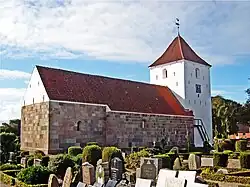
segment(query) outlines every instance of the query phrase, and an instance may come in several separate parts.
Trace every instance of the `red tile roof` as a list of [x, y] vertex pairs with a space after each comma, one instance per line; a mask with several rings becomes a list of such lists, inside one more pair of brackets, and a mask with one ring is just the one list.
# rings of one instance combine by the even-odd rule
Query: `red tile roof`
[[151, 67], [168, 63], [176, 61], [185, 59], [186, 60], [192, 61], [197, 63], [209, 66], [212, 66], [206, 62], [195, 53], [192, 49], [180, 35], [178, 35], [172, 42], [168, 47], [166, 51], [153, 63], [148, 67]]
[[153, 85], [145, 83], [106, 77], [86, 74], [63, 70], [45, 67], [37, 66], [38, 71], [40, 75], [48, 95], [51, 100], [56, 100], [77, 102], [99, 104], [104, 104], [109, 106], [111, 110], [118, 111], [138, 112], [145, 113], [180, 115], [192, 116], [193, 115], [191, 111], [186, 111], [168, 87]]

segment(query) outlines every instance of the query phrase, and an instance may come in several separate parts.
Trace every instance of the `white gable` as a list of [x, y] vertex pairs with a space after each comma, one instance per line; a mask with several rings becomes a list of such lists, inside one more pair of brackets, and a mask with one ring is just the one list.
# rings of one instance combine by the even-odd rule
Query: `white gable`
[[29, 83], [24, 96], [23, 101], [23, 105], [29, 105], [31, 104], [44, 102], [49, 101], [49, 98], [47, 93], [43, 84], [40, 76], [36, 67], [33, 70]]

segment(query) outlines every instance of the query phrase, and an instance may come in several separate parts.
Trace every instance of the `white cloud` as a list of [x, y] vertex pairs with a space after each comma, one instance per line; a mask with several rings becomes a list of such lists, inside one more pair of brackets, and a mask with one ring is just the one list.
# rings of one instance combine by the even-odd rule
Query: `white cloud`
[[0, 120], [3, 121], [7, 121], [10, 119], [20, 118], [21, 114], [20, 113], [22, 98], [26, 89], [24, 88], [19, 88], [21, 89], [15, 88], [0, 88]]
[[217, 64], [234, 63], [237, 56], [246, 55], [250, 55], [250, 41], [241, 35], [250, 30], [249, 18], [250, 1], [208, 1], [192, 2], [192, 4], [188, 1], [175, 2], [171, 1], [128, 1], [124, 2], [110, 1], [89, 1], [75, 0], [77, 1], [63, 0], [58, 1], [50, 0], [9, 0], [11, 1], [0, 0], [0, 35], [1, 43], [10, 47], [16, 47], [23, 50], [13, 54], [10, 49], [1, 53], [6, 56], [15, 58], [16, 54], [20, 57], [25, 57], [42, 53], [44, 58], [78, 58], [84, 55], [93, 57], [98, 59], [125, 60], [139, 61], [148, 63], [156, 59], [166, 48], [176, 34], [174, 27], [175, 18], [179, 16], [181, 23], [181, 32], [189, 44], [203, 57], [211, 64]]
[[4, 69], [0, 69], [0, 80], [3, 79], [29, 79], [31, 75], [30, 73], [25, 72], [17, 70], [10, 70]]

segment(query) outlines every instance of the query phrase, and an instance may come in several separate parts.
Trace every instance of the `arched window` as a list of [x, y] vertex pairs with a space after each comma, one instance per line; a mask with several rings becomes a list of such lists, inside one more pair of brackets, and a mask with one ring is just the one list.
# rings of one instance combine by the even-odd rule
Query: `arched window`
[[195, 70], [196, 79], [197, 78], [201, 77], [200, 76], [200, 71], [197, 67]]
[[77, 127], [77, 131], [80, 131], [80, 126], [82, 122], [80, 121], [78, 121], [76, 125]]
[[163, 78], [167, 78], [167, 70], [165, 69], [163, 69]]

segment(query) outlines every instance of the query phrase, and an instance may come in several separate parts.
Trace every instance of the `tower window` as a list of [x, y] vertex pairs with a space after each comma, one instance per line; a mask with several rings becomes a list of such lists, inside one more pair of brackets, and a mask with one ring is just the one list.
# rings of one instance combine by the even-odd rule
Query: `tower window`
[[178, 82], [176, 82], [176, 86], [178, 86]]
[[188, 84], [190, 84], [190, 81], [188, 81]]
[[43, 101], [44, 103], [45, 96], [43, 94]]
[[190, 99], [189, 101], [189, 105], [191, 103]]
[[142, 120], [141, 127], [142, 128], [144, 129], [145, 127], [145, 120]]
[[200, 71], [197, 67], [195, 70], [195, 75], [197, 79], [200, 77]]
[[196, 100], [194, 100], [194, 104], [196, 104]]
[[77, 129], [77, 131], [80, 131], [80, 126], [82, 122], [80, 121], [78, 121], [76, 125]]
[[167, 78], [167, 70], [165, 68], [163, 71], [163, 78]]
[[34, 103], [34, 97], [33, 99], [33, 105]]
[[38, 87], [39, 85], [39, 80], [38, 82]]
[[156, 75], [156, 80], [158, 80], [158, 75]]
[[196, 85], [196, 93], [201, 93], [201, 85], [197, 84]]
[[206, 100], [205, 102], [205, 107], [206, 105]]
[[203, 75], [203, 79], [204, 81], [204, 77]]
[[201, 100], [200, 102], [200, 106], [202, 104]]
[[175, 76], [175, 72], [173, 72], [174, 77]]

